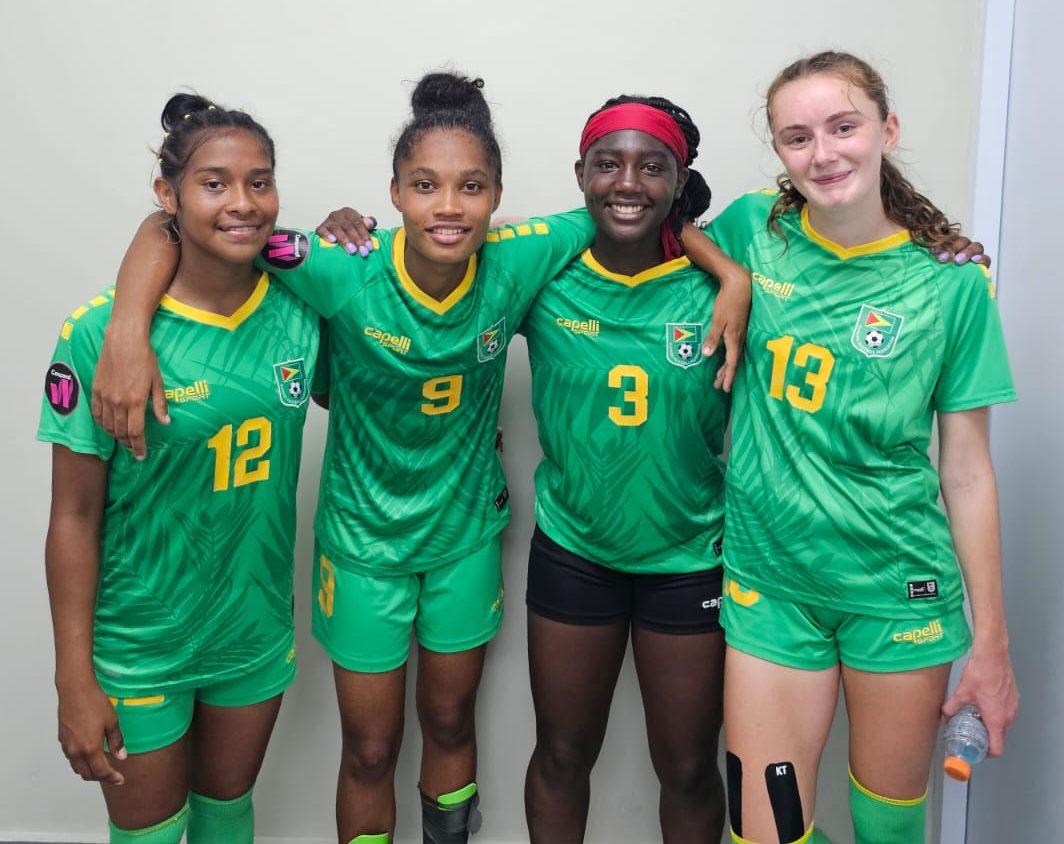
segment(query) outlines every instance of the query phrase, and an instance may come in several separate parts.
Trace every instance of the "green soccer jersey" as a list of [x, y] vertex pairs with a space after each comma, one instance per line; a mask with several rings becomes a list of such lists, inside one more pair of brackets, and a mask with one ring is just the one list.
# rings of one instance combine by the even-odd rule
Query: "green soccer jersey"
[[592, 241], [594, 226], [585, 211], [577, 211], [492, 230], [482, 248], [470, 259], [464, 279], [444, 301], [436, 301], [419, 289], [404, 268], [405, 231], [379, 232], [376, 250], [363, 260], [318, 237], [293, 230], [278, 230], [264, 251], [263, 259], [289, 287], [328, 320], [330, 352], [330, 423], [315, 529], [323, 551], [336, 566], [372, 573], [399, 573], [429, 570], [471, 553], [500, 531], [509, 519], [508, 494], [501, 464], [494, 448], [507, 345], [539, 289]]
[[201, 311], [165, 296], [151, 324], [151, 344], [157, 350], [172, 422], [166, 427], [148, 418], [148, 459], [138, 462], [93, 422], [90, 407], [92, 382], [114, 294], [110, 289], [73, 312], [65, 324], [47, 375], [38, 438], [109, 462], [108, 486], [102, 524], [93, 658], [102, 687], [111, 694], [172, 691], [200, 686], [251, 670], [291, 643], [293, 554], [296, 491], [303, 426], [318, 349], [319, 316], [264, 273], [248, 301], [229, 318]]
[[954, 412], [1015, 400], [992, 281], [981, 265], [942, 265], [904, 232], [870, 244], [844, 249], [812, 229], [805, 213], [790, 212], [779, 219], [786, 241], [765, 226], [775, 194], [764, 190], [738, 199], [711, 224], [710, 235], [736, 260], [752, 269], [755, 283], [745, 362], [735, 384], [732, 443], [727, 474], [725, 567], [739, 584], [790, 600], [886, 618], [922, 617], [933, 607], [952, 608], [962, 603], [962, 588], [947, 521], [937, 502], [939, 479], [928, 455], [934, 412]]
[[631, 277], [612, 273], [601, 266], [588, 250], [540, 293], [521, 330], [527, 336], [532, 375], [533, 404], [544, 458], [536, 472], [536, 518], [543, 531], [560, 545], [596, 563], [631, 573], [679, 573], [709, 569], [719, 564], [724, 505], [722, 445], [728, 410], [728, 396], [712, 387], [719, 360], [703, 358], [702, 347], [718, 286], [684, 256]]

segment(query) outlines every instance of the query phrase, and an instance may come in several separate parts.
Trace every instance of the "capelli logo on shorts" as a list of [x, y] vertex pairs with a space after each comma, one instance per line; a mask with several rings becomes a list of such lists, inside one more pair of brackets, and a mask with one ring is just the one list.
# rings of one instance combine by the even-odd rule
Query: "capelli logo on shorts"
[[910, 643], [916, 645], [930, 644], [941, 640], [944, 636], [943, 626], [937, 618], [925, 626], [894, 633], [891, 638], [894, 643]]
[[702, 609], [709, 610], [720, 610], [722, 599], [721, 597], [714, 597], [702, 601], [701, 605]]
[[930, 599], [935, 599], [940, 597], [937, 585], [937, 580], [931, 579], [930, 580], [912, 581], [908, 581], [907, 586], [907, 596], [909, 600]]

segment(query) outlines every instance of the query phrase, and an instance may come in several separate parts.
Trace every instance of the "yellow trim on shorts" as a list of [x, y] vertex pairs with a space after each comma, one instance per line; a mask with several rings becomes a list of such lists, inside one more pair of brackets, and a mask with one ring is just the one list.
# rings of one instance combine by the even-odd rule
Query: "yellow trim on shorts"
[[859, 782], [854, 775], [852, 769], [849, 769], [849, 777], [852, 784], [863, 794], [872, 799], [889, 805], [901, 807], [909, 807], [916, 806], [926, 801], [927, 795], [927, 788], [920, 797], [912, 799], [899, 799], [889, 798], [875, 793], [868, 789]]

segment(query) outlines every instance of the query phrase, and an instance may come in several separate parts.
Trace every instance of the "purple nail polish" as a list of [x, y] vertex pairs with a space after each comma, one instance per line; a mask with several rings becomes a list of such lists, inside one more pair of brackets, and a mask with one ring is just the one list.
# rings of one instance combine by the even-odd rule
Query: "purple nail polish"
[[346, 243], [344, 247], [349, 254], [354, 255], [358, 251], [354, 244], [350, 243]]
[[330, 233], [328, 233], [326, 238], [329, 242], [334, 243], [336, 242], [336, 238], [334, 234]]
[[940, 262], [944, 262], [948, 260], [949, 256], [950, 255], [944, 251], [937, 254], [937, 258]]
[[954, 261], [958, 264], [962, 264], [967, 263], [968, 259], [964, 254], [958, 254], [954, 257]]
[[361, 256], [364, 257], [368, 256], [370, 249], [364, 244], [360, 246], [358, 251]]

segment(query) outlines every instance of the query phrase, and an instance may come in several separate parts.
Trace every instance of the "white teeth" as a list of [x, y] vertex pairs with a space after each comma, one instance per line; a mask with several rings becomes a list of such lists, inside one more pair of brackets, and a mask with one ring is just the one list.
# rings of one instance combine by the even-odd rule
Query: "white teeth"
[[444, 235], [457, 235], [462, 233], [464, 231], [462, 229], [454, 228], [442, 228], [439, 227], [432, 229], [433, 233]]
[[641, 205], [627, 204], [612, 203], [610, 207], [617, 213], [621, 215], [628, 215], [633, 216], [643, 211], [645, 207]]

